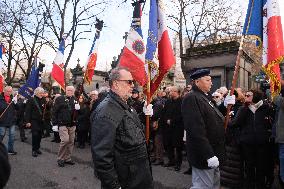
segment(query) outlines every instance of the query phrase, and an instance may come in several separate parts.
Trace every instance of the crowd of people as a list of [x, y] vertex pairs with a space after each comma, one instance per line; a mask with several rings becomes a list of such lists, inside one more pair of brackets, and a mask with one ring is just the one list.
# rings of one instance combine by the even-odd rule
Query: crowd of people
[[[280, 183], [284, 182], [284, 127], [281, 128], [284, 115], [284, 98], [281, 94], [270, 100], [262, 91], [255, 89], [243, 90], [237, 87], [232, 96], [226, 87], [221, 87], [210, 94], [212, 83], [209, 70], [204, 69], [198, 70], [191, 75], [192, 82], [184, 88], [176, 86], [170, 86], [157, 91], [150, 105], [146, 104], [145, 96], [142, 91], [135, 87], [131, 73], [125, 68], [117, 68], [111, 71], [109, 79], [109, 88], [105, 87], [98, 91], [94, 90], [87, 94], [83, 93], [71, 86], [67, 86], [64, 95], [58, 94], [52, 96], [41, 87], [35, 88], [33, 97], [27, 99], [13, 91], [12, 87], [6, 86], [0, 98], [0, 142], [7, 135], [7, 152], [11, 155], [17, 154], [14, 147], [15, 133], [15, 126], [19, 128], [21, 141], [25, 142], [27, 129], [31, 129], [32, 137], [32, 144], [31, 154], [34, 158], [42, 154], [41, 148], [41, 138], [54, 135], [52, 142], [60, 143], [57, 158], [58, 167], [63, 167], [67, 164], [74, 165], [75, 163], [72, 159], [72, 152], [75, 144], [78, 148], [85, 148], [87, 143], [91, 144], [95, 174], [101, 180], [102, 188], [122, 188], [149, 189], [153, 188], [153, 180], [150, 166], [172, 167], [179, 172], [186, 152], [188, 170], [183, 174], [192, 174], [192, 189], [220, 188], [220, 184], [229, 188], [270, 189], [275, 178], [274, 171], [279, 169]], [[145, 135], [146, 116], [150, 116], [150, 139], [148, 144]], [[226, 117], [228, 105], [232, 106], [228, 125], [224, 129], [224, 118]], [[9, 166], [4, 168], [9, 170]]]

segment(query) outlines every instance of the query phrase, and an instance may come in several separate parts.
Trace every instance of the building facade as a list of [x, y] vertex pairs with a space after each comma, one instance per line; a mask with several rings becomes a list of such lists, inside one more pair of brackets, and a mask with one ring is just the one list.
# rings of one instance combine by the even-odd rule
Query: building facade
[[[185, 76], [186, 82], [187, 84], [190, 83], [190, 75], [197, 69], [202, 68], [206, 68], [210, 69], [210, 73], [212, 77], [213, 87], [212, 85], [211, 91], [214, 91], [218, 88], [222, 86], [231, 87], [239, 46], [239, 43], [235, 41], [230, 41], [232, 42], [228, 42], [192, 48], [186, 51], [182, 58], [182, 63], [181, 67]], [[254, 73], [252, 71], [253, 61], [244, 51], [240, 58], [240, 64], [237, 82], [235, 87], [240, 87], [246, 90], [250, 88], [256, 87], [256, 84], [252, 77]]]

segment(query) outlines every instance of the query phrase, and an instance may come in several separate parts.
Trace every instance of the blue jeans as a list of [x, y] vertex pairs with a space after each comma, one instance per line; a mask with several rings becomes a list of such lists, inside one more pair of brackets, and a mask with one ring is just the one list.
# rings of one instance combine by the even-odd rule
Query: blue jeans
[[6, 145], [6, 147], [8, 151], [9, 152], [10, 152], [14, 151], [14, 147], [15, 131], [15, 125], [13, 125], [8, 128], [4, 127], [0, 127], [0, 140], [1, 142], [4, 138], [6, 133], [6, 129], [8, 129], [8, 145]]
[[283, 183], [284, 181], [284, 144], [282, 143], [283, 144], [279, 144], [279, 154], [280, 168], [280, 176]]

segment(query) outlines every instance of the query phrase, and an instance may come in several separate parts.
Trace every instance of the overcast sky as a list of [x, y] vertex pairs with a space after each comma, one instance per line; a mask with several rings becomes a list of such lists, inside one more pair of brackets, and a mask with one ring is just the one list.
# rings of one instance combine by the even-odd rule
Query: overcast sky
[[[124, 3], [119, 6], [115, 4], [110, 5], [108, 8], [99, 18], [104, 20], [105, 26], [101, 33], [100, 43], [98, 49], [98, 59], [96, 69], [105, 71], [110, 69], [110, 64], [114, 56], [119, 56], [120, 52], [123, 47], [125, 42], [122, 36], [129, 30], [132, 18], [133, 9], [129, 0], [128, 3]], [[78, 57], [80, 59], [80, 63], [83, 67], [87, 60], [88, 53], [90, 49], [94, 33], [94, 31], [88, 35], [89, 40], [82, 41], [79, 43], [77, 43], [71, 60], [68, 67], [74, 68], [76, 66]], [[53, 60], [55, 56], [55, 52], [49, 49], [45, 49], [41, 51], [39, 56], [45, 63], [47, 68], [51, 69]], [[148, 23], [149, 3], [147, 3], [143, 12], [142, 19], [142, 28], [144, 39], [145, 41], [147, 37]], [[246, 12], [248, 0], [240, 0], [240, 4], [243, 6], [242, 11]], [[282, 20], [282, 25], [284, 25], [284, 3], [280, 4]], [[170, 31], [171, 38], [173, 38], [174, 32]]]

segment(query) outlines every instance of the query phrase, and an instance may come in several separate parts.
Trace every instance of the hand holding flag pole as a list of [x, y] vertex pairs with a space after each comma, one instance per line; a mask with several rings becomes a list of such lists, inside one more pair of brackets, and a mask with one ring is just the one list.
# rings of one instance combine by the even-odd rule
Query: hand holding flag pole
[[[239, 61], [242, 51], [242, 45], [244, 38], [253, 39], [256, 43], [256, 51], [262, 50], [262, 67], [265, 72], [269, 77], [270, 81], [270, 86], [271, 94], [272, 98], [280, 93], [281, 89], [281, 80], [279, 64], [283, 61], [284, 57], [284, 47], [282, 26], [281, 21], [280, 10], [278, 0], [267, 0], [263, 1], [255, 0], [249, 0], [246, 19], [244, 25], [243, 32], [243, 36], [241, 42], [236, 64], [233, 81], [231, 93], [232, 94], [234, 89], [237, 78], [237, 73], [239, 66]], [[226, 120], [225, 124], [225, 128], [227, 128], [228, 119], [228, 114], [230, 106], [228, 106]]]
[[[241, 58], [243, 51], [243, 47], [242, 49], [244, 37], [242, 35], [240, 44], [237, 57], [235, 66], [235, 70], [234, 71], [232, 83], [230, 93], [229, 95], [231, 96], [235, 93], [234, 92], [236, 86], [236, 83], [238, 78], [238, 74], [240, 65], [240, 56]], [[224, 126], [225, 130], [226, 130], [228, 125], [229, 119], [229, 115], [231, 111], [232, 106], [233, 106], [232, 104], [228, 104], [226, 114]]]

